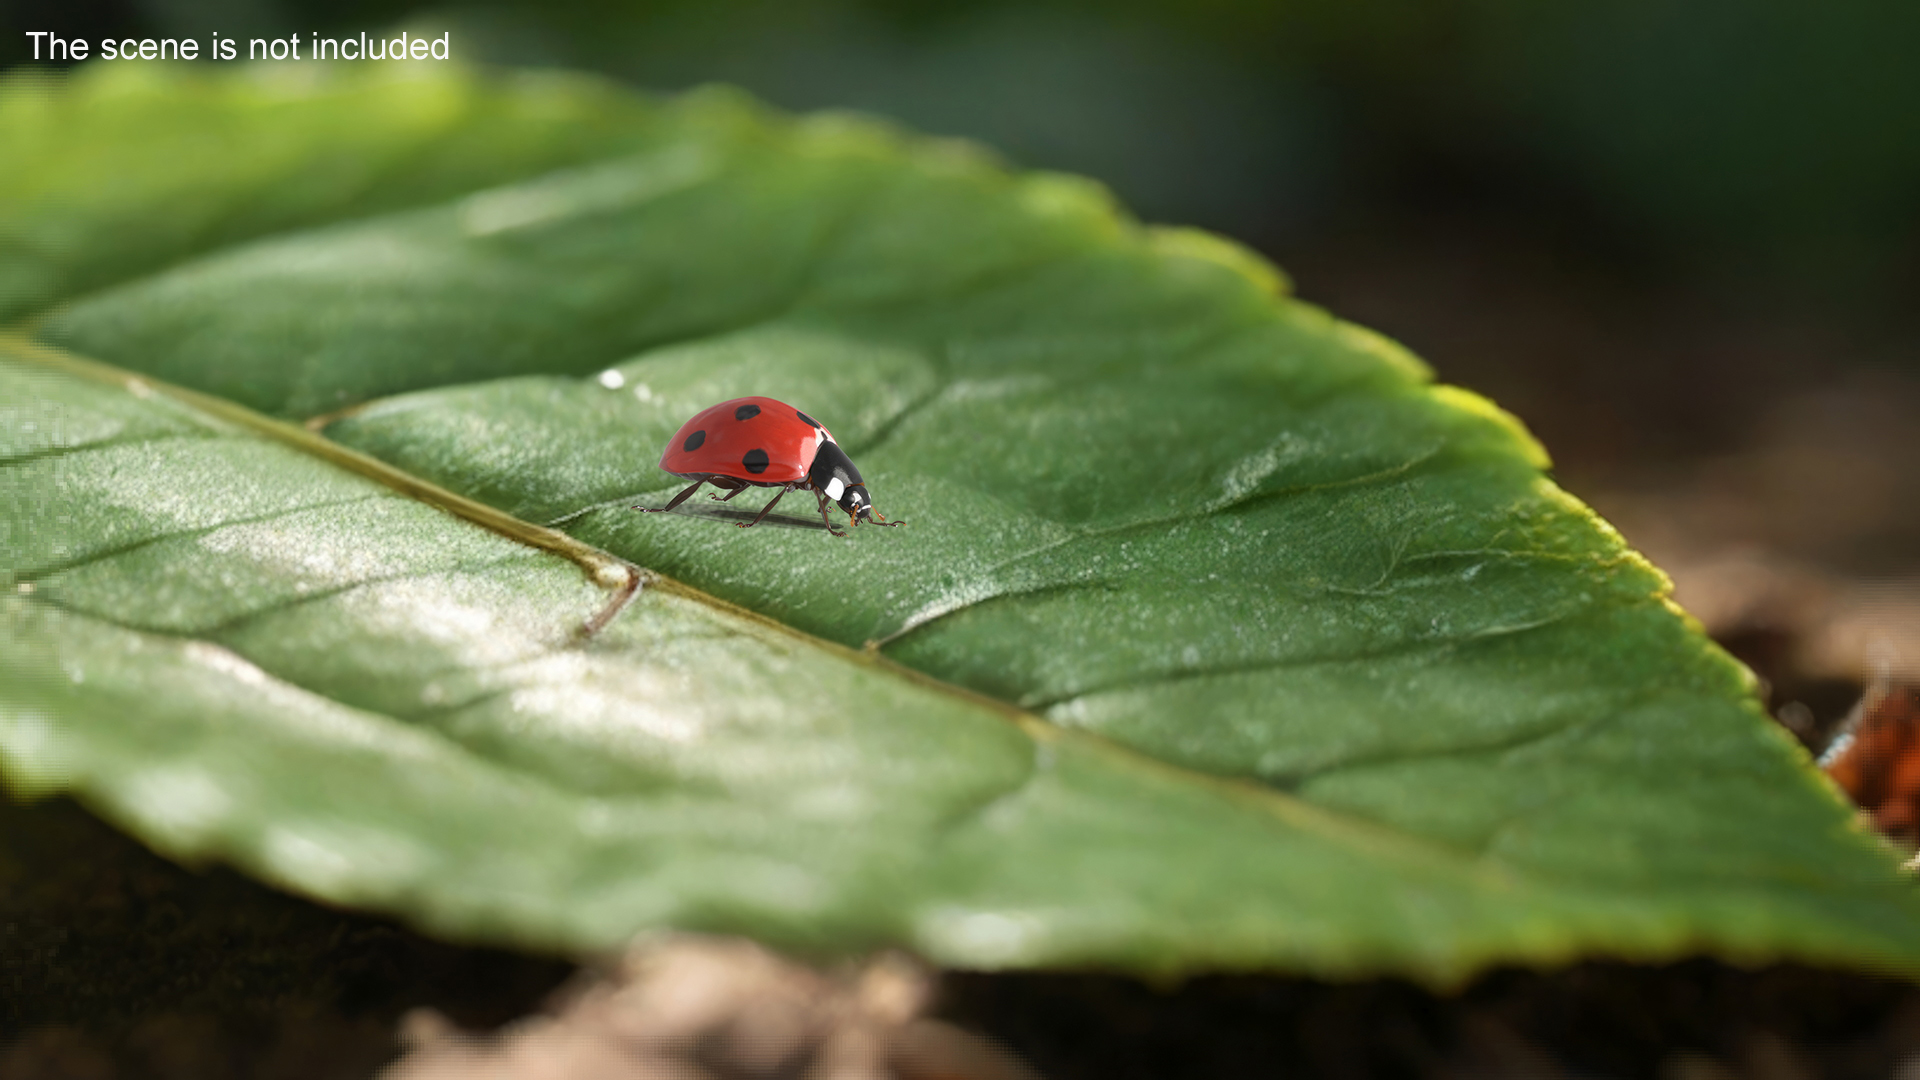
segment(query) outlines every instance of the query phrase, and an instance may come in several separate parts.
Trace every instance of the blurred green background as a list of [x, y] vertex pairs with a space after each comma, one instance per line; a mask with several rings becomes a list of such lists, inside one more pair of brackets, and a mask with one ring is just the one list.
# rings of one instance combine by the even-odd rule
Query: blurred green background
[[[1821, 451], [1748, 483], [1740, 513], [1688, 525], [1855, 572], [1910, 573], [1920, 546], [1920, 512], [1886, 510], [1919, 503], [1920, 445], [1898, 418], [1920, 395], [1920, 4], [1899, 0], [1814, 5], [1796, 0], [1620, 0], [1546, 4], [1507, 0], [1027, 0], [572, 0], [558, 3], [277, 0], [0, 0], [0, 64], [24, 63], [30, 29], [72, 36], [340, 34], [402, 26], [451, 37], [459, 58], [594, 70], [657, 91], [730, 81], [788, 109], [853, 108], [892, 117], [926, 132], [979, 138], [1021, 166], [1070, 170], [1103, 179], [1145, 219], [1208, 226], [1259, 248], [1289, 270], [1301, 295], [1404, 341], [1448, 379], [1489, 393], [1541, 433], [1571, 487], [1630, 525], [1637, 510], [1610, 492], [1717, 483], [1685, 472], [1695, 463], [1763, 451], [1788, 437]], [[1847, 535], [1781, 523], [1830, 513], [1838, 502]], [[1862, 487], [1857, 458], [1893, 475]], [[1657, 533], [1628, 531], [1663, 555]]]
[[4, 10], [0, 63], [27, 59], [27, 29], [97, 38], [105, 34], [262, 36], [414, 26], [450, 29], [468, 59], [594, 69], [649, 88], [674, 89], [712, 80], [735, 82], [787, 108], [852, 107], [886, 114], [928, 131], [979, 137], [1026, 165], [1079, 171], [1107, 180], [1146, 217], [1200, 223], [1277, 251], [1406, 214], [1491, 213], [1549, 243], [1601, 254], [1635, 274], [1709, 274], [1728, 290], [1814, 292], [1828, 301], [1882, 306], [1912, 297], [1920, 245], [1920, 5], [1890, 0], [1824, 5], [1782, 0], [1640, 0], [1555, 4], [1492, 0], [1292, 0], [960, 2], [956, 0], [688, 0], [422, 4], [398, 0], [13, 0]]

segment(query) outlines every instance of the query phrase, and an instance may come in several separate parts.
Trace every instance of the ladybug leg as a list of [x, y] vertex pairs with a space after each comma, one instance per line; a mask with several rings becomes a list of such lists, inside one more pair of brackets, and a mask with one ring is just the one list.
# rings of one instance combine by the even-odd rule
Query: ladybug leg
[[630, 508], [642, 512], [667, 512], [672, 510], [688, 498], [707, 481], [703, 479], [695, 482], [677, 495], [664, 507], [654, 508], [639, 506], [634, 506]]
[[708, 480], [715, 487], [728, 493], [724, 497], [718, 494], [709, 493], [709, 499], [724, 502], [730, 500], [745, 490], [751, 485], [733, 478], [715, 477]]
[[826, 526], [833, 535], [845, 537], [846, 533], [834, 525], [828, 514], [829, 501], [823, 492], [816, 489], [815, 491], [819, 506], [819, 510]]
[[743, 528], [749, 528], [763, 520], [786, 493], [793, 490], [794, 485], [790, 483], [781, 488], [752, 521], [744, 523], [739, 523], [737, 527]]

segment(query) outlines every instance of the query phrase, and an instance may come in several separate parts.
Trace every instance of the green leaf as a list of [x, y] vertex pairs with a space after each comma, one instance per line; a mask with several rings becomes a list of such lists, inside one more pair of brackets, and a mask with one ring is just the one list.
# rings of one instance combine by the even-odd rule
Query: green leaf
[[0, 161], [30, 165], [0, 169], [0, 322], [17, 319], [60, 299], [112, 284], [216, 247], [292, 228], [430, 203], [483, 187], [646, 146], [669, 128], [646, 103], [602, 85], [566, 76], [524, 73], [487, 82], [458, 67], [431, 79], [374, 73], [347, 80], [248, 76], [215, 80], [178, 77], [163, 64], [98, 64], [67, 86], [25, 69], [0, 79]]
[[[573, 951], [663, 925], [733, 931], [827, 952], [901, 943], [960, 966], [1098, 965], [1158, 973], [1252, 967], [1458, 979], [1485, 965], [1583, 956], [1791, 958], [1920, 972], [1920, 913], [1910, 883], [1753, 699], [1748, 676], [1670, 605], [1665, 579], [1542, 474], [1545, 456], [1516, 423], [1470, 393], [1438, 386], [1398, 347], [1285, 296], [1279, 274], [1223, 240], [1133, 225], [1085, 180], [1004, 173], [976, 151], [833, 116], [791, 122], [720, 92], [655, 107], [585, 83], [516, 87], [460, 73], [401, 85], [327, 75], [254, 161], [244, 139], [208, 170], [246, 211], [116, 258], [113, 227], [159, 214], [165, 186], [105, 179], [35, 204], [55, 180], [12, 180], [0, 217], [65, 237], [60, 274], [8, 253], [0, 272], [65, 298], [84, 280], [129, 279], [52, 311], [0, 361], [0, 480], [0, 765], [18, 792], [71, 791], [165, 852], [229, 861], [308, 895], [398, 913], [445, 934]], [[671, 516], [631, 513], [678, 490], [655, 466], [664, 441], [697, 408], [748, 393], [794, 402], [831, 426], [897, 528], [827, 537], [807, 497], [747, 533], [704, 499]], [[535, 158], [471, 130], [444, 185], [284, 186], [288, 162], [326, 163], [338, 136], [436, 94], [510, 113], [531, 93], [581, 125], [570, 168], [495, 187]], [[74, 176], [128, 120], [102, 76], [32, 98], [83, 120], [27, 172]], [[157, 117], [169, 96], [240, 126], [288, 91], [250, 77], [155, 77], [125, 109]], [[386, 153], [439, 166], [431, 140], [395, 135]], [[0, 113], [0, 146], [20, 145], [18, 87]], [[579, 627], [614, 610], [622, 582], [643, 587], [597, 635]]]

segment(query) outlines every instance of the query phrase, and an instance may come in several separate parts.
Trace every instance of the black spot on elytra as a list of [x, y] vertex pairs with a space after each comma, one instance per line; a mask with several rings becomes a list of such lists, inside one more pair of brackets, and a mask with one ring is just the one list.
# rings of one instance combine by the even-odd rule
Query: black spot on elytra
[[736, 409], [734, 415], [736, 420], [741, 421], [747, 420], [759, 415], [761, 411], [760, 407], [754, 404], [745, 404]]
[[821, 427], [820, 423], [801, 411], [796, 410], [796, 415], [800, 420], [817, 429]]
[[769, 467], [770, 459], [767, 450], [757, 448], [747, 452], [741, 461], [749, 473], [757, 475], [762, 473]]
[[704, 443], [707, 433], [703, 430], [696, 430], [683, 441], [683, 450], [689, 452], [696, 450]]

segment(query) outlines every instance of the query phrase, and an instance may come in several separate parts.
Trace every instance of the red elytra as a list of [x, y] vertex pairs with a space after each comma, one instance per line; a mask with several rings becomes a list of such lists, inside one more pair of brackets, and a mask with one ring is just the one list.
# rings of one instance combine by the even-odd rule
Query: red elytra
[[825, 427], [803, 411], [772, 398], [756, 396], [729, 400], [705, 409], [683, 424], [664, 449], [659, 465], [671, 474], [694, 482], [661, 508], [632, 507], [643, 512], [670, 512], [706, 483], [728, 493], [709, 496], [724, 503], [750, 487], [777, 488], [776, 494], [753, 520], [738, 525], [747, 529], [763, 520], [786, 493], [796, 489], [815, 491], [823, 520], [833, 535], [846, 536], [828, 517], [828, 503], [837, 503], [856, 525], [862, 521], [894, 527], [904, 521], [889, 522], [871, 510], [871, 500], [859, 472]]

